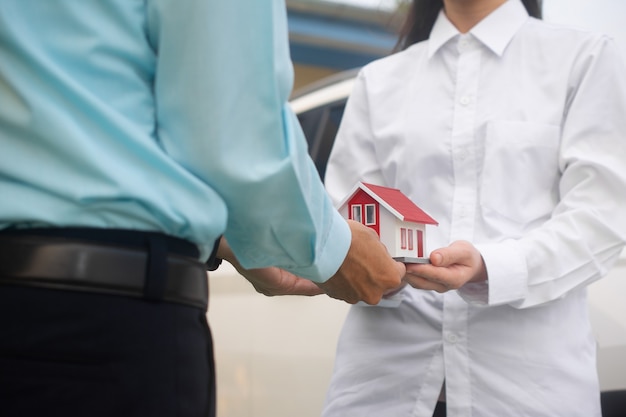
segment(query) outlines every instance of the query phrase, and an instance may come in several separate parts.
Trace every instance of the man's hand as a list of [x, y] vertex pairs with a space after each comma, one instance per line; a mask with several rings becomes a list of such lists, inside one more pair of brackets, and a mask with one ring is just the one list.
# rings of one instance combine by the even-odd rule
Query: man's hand
[[432, 252], [430, 256], [431, 264], [407, 264], [407, 274], [404, 278], [404, 281], [415, 288], [427, 290], [433, 290], [442, 293], [459, 288], [469, 282], [478, 282], [487, 280], [487, 271], [480, 252], [470, 243], [466, 241], [456, 241], [447, 247], [438, 249]]
[[377, 304], [384, 294], [399, 287], [402, 283], [401, 279], [406, 274], [406, 267], [401, 263], [393, 260], [373, 230], [357, 222], [348, 221], [352, 234], [352, 242], [346, 258], [336, 274], [324, 283], [318, 284], [330, 297], [346, 301], [351, 304], [361, 301], [371, 304]]
[[223, 236], [219, 244], [217, 255], [220, 259], [224, 259], [231, 263], [239, 273], [251, 283], [257, 292], [267, 296], [290, 295], [297, 295], [310, 296], [319, 295], [324, 293], [314, 282], [297, 276], [289, 272], [276, 267], [272, 267], [252, 269], [246, 269], [242, 267], [232, 251], [226, 239]]
[[267, 296], [292, 295], [296, 295], [311, 296], [323, 294], [323, 292], [314, 282], [297, 276], [289, 272], [276, 267], [269, 267], [265, 268], [244, 270], [243, 268], [237, 271], [248, 280], [252, 284], [256, 291]]

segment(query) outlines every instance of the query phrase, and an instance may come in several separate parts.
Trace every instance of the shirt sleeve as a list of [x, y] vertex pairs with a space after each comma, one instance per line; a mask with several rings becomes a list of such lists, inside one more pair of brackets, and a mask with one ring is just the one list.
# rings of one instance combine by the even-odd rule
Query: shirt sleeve
[[485, 261], [489, 278], [488, 283], [472, 284], [459, 290], [460, 295], [470, 302], [494, 305], [507, 303], [518, 308], [532, 307], [562, 297], [572, 290], [585, 286], [603, 277], [618, 258], [626, 240], [626, 217], [623, 213], [626, 202], [626, 94], [626, 70], [612, 41], [605, 37], [600, 37], [583, 51], [572, 69], [568, 87], [569, 91], [562, 127], [559, 166], [561, 173], [558, 186], [560, 199], [549, 221], [518, 239], [510, 239], [503, 242], [477, 245]]
[[149, 35], [157, 57], [155, 88], [158, 124], [157, 135], [164, 149], [199, 181], [206, 183], [222, 198], [228, 211], [228, 220], [224, 233], [241, 264], [247, 268], [277, 266], [318, 282], [325, 281], [338, 270], [348, 250], [351, 239], [348, 225], [333, 208], [310, 158], [301, 128], [287, 101], [293, 83], [293, 70], [289, 54], [284, 0], [244, 0], [229, 2], [155, 0], [149, 3]]

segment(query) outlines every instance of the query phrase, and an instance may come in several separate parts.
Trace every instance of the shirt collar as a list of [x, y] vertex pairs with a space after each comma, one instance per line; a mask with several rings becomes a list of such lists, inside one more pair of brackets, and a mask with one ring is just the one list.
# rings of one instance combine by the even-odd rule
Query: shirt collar
[[[508, 0], [487, 16], [468, 32], [499, 56], [502, 55], [505, 49], [519, 29], [528, 19], [529, 15], [520, 0]], [[459, 34], [459, 32], [456, 28], [449, 20], [442, 9], [434, 25], [429, 38], [429, 48], [428, 55], [430, 59], [445, 43]]]

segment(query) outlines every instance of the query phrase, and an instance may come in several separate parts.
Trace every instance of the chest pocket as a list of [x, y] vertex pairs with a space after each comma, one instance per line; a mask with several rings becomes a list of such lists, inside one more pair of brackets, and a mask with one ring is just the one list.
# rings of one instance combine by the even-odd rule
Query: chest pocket
[[495, 216], [503, 220], [527, 226], [536, 221], [543, 221], [548, 218], [558, 201], [558, 181], [560, 176], [558, 157], [560, 130], [558, 126], [545, 124], [510, 121], [490, 121], [486, 127], [480, 202], [486, 218]]

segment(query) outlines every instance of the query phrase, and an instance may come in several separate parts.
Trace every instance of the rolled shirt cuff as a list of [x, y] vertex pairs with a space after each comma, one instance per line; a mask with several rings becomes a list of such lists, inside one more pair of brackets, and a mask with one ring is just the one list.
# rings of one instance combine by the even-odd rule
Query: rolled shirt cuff
[[352, 238], [351, 231], [346, 221], [336, 210], [333, 215], [333, 219], [326, 238], [317, 255], [314, 263], [310, 266], [291, 269], [290, 272], [315, 282], [322, 283], [328, 280], [338, 271], [345, 259], [351, 244]]

